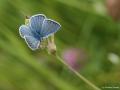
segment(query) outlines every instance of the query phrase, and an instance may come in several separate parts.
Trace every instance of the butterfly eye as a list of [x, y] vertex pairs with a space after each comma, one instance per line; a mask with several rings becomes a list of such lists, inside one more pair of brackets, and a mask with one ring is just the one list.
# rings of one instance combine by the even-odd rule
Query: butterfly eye
[[30, 16], [25, 16], [25, 19], [30, 19]]

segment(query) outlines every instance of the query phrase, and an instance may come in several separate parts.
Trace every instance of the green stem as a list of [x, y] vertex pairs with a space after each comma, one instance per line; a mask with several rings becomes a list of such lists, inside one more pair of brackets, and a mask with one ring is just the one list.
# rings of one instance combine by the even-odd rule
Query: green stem
[[77, 76], [87, 84], [93, 88], [95, 89], [93, 90], [102, 90], [88, 80], [83, 76], [75, 70], [65, 62], [64, 63], [64, 59], [63, 61], [57, 54], [56, 57], [59, 61], [60, 61], [66, 66], [75, 74], [77, 75], [75, 76]]

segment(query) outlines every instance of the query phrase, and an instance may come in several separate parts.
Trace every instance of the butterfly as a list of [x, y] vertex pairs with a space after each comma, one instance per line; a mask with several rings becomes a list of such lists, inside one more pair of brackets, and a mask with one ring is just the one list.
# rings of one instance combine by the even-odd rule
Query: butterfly
[[43, 14], [37, 14], [32, 16], [31, 16], [29, 20], [29, 23], [26, 25], [21, 25], [19, 28], [19, 33], [22, 38], [26, 40], [25, 41], [30, 49], [34, 50], [38, 49], [41, 42], [46, 38], [47, 38], [55, 33], [60, 29], [61, 25], [57, 22], [51, 19], [45, 18], [47, 17]]

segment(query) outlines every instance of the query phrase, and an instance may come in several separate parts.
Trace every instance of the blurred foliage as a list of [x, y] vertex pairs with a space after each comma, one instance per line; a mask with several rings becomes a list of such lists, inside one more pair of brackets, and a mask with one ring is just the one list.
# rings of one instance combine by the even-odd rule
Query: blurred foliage
[[67, 48], [71, 47], [83, 49], [87, 54], [87, 62], [83, 67], [79, 69], [79, 72], [92, 82], [101, 88], [105, 85], [110, 83], [114, 83], [120, 85], [120, 72], [119, 63], [117, 64], [112, 63], [108, 58], [108, 53], [114, 53], [120, 57], [120, 26], [118, 22], [113, 21], [109, 15], [107, 14], [106, 5], [104, 0], [0, 0], [0, 90], [94, 90], [88, 86], [82, 81], [79, 79], [63, 65], [54, 57], [48, 54], [43, 50], [31, 51], [27, 46], [23, 39], [19, 35], [18, 29], [20, 25], [24, 23], [24, 17], [27, 15], [31, 16], [35, 14], [42, 13], [48, 17], [60, 22], [62, 26], [61, 31], [57, 32], [55, 36], [55, 39], [59, 55]]

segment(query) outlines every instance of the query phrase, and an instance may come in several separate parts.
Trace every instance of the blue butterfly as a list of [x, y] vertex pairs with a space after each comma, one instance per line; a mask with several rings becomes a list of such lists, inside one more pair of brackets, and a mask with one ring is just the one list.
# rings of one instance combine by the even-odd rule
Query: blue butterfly
[[41, 42], [44, 38], [48, 38], [48, 36], [50, 36], [55, 33], [60, 29], [61, 25], [57, 22], [53, 20], [49, 19], [47, 19], [45, 15], [41, 14], [39, 14], [31, 16], [28, 24], [26, 25], [21, 25], [19, 29], [20, 36], [25, 39], [26, 42], [30, 49], [31, 48], [33, 50], [34, 50], [38, 49]]

